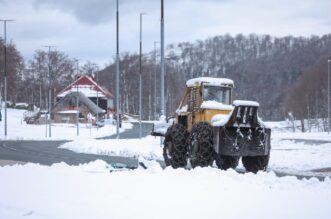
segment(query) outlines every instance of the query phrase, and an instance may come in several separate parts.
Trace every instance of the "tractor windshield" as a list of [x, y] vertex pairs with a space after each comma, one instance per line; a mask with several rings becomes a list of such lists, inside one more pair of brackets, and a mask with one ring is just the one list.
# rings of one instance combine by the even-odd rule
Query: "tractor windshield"
[[216, 101], [225, 104], [230, 105], [231, 97], [231, 88], [229, 87], [210, 86], [204, 86], [203, 91], [203, 101]]

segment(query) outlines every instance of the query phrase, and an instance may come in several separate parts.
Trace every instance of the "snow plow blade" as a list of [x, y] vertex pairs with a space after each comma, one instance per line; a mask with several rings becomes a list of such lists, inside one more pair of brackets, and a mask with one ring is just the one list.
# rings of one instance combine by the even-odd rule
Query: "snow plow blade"
[[257, 111], [258, 109], [258, 105], [246, 105], [242, 103], [236, 105], [226, 124], [223, 126], [213, 126], [214, 138], [214, 149], [217, 153], [221, 155], [236, 156], [261, 156], [268, 155], [270, 151], [271, 147], [270, 141], [271, 135], [271, 129], [266, 127], [266, 126], [258, 117]]

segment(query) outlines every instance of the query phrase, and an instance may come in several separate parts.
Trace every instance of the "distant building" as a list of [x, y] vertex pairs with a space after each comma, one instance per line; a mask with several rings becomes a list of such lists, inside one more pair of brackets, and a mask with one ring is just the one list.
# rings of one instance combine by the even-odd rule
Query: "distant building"
[[82, 76], [72, 83], [56, 95], [57, 102], [53, 108], [52, 111], [54, 122], [63, 123], [76, 123], [77, 113], [77, 109], [76, 102], [78, 96], [79, 104], [79, 122], [87, 122], [89, 113], [93, 118], [94, 123], [99, 116], [99, 120], [110, 114], [114, 111], [114, 97], [110, 92], [103, 88], [94, 81], [91, 77], [87, 76]]

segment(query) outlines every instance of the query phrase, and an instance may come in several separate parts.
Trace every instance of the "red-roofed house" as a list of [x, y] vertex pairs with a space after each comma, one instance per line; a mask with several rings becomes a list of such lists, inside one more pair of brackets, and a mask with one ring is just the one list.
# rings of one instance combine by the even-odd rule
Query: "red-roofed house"
[[[108, 91], [104, 88], [103, 88], [92, 79], [91, 77], [85, 75], [80, 77], [57, 94], [57, 101], [59, 102], [63, 98], [69, 94], [72, 93], [77, 92], [81, 93], [91, 100], [94, 104], [98, 104], [99, 108], [100, 108], [106, 111], [104, 112], [110, 113], [114, 112], [114, 98], [113, 94]], [[72, 106], [68, 106], [68, 110], [72, 108]]]

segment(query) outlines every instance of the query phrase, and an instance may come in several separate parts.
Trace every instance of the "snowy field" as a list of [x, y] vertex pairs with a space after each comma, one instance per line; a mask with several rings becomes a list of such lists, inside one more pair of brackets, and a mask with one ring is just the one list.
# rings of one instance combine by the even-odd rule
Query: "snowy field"
[[[4, 136], [4, 117], [0, 124], [0, 139], [13, 140], [70, 140], [77, 139], [77, 130], [76, 125], [72, 124], [64, 124], [52, 123], [52, 138], [46, 137], [46, 129], [48, 133], [48, 127], [44, 125], [40, 125], [26, 124], [23, 120], [23, 114], [25, 110], [12, 109], [8, 108], [7, 111], [8, 115], [7, 137]], [[93, 127], [91, 128], [85, 124], [80, 124], [79, 134], [79, 138], [93, 138], [109, 136], [116, 133], [116, 126], [112, 125], [106, 125], [100, 128]], [[132, 129], [132, 123], [123, 123], [123, 125], [119, 132], [122, 132], [127, 129]]]
[[[234, 170], [222, 171], [213, 167], [188, 170], [167, 168], [163, 170], [155, 160], [162, 160], [162, 150], [160, 146], [160, 138], [148, 136], [142, 139], [128, 139], [98, 140], [90, 138], [76, 139], [59, 147], [82, 153], [135, 157], [144, 162], [148, 169], [118, 170], [101, 160], [78, 166], [72, 166], [62, 163], [46, 166], [35, 164], [17, 165], [0, 167], [0, 219], [18, 219], [22, 218], [41, 219], [55, 219], [128, 218], [165, 218], [170, 219], [188, 218], [192, 219], [211, 218], [239, 218], [252, 219], [260, 218], [329, 219], [331, 214], [331, 185], [330, 172], [314, 172], [315, 169], [331, 168], [331, 134], [323, 133], [291, 133], [282, 122], [270, 124], [277, 127], [272, 131], [272, 148], [269, 168], [267, 172], [241, 174]], [[316, 178], [300, 180], [293, 176], [277, 177], [275, 172], [303, 175], [313, 175], [326, 176], [321, 182]], [[32, 126], [18, 123], [15, 127], [19, 133], [32, 132]], [[72, 131], [75, 136], [75, 128], [59, 126], [62, 133]], [[238, 170], [244, 168], [240, 163]], [[32, 133], [33, 138], [38, 136]]]
[[9, 219], [29, 218], [34, 219], [68, 219], [77, 218], [81, 219], [102, 218], [140, 218], [177, 219], [188, 218], [192, 219], [211, 218], [244, 218], [248, 219], [265, 218], [275, 219], [284, 218], [294, 218], [303, 219], [310, 218], [329, 219], [331, 214], [331, 181], [328, 177], [321, 183], [315, 178], [308, 180], [298, 180], [294, 177], [278, 177], [273, 173], [239, 174], [232, 170], [223, 171], [213, 168], [197, 168], [193, 170], [174, 169], [170, 168], [162, 170], [157, 163], [153, 163], [148, 170], [139, 169], [131, 171], [110, 172], [111, 167], [103, 161], [96, 161], [89, 164], [78, 166], [69, 166], [63, 163], [54, 165], [50, 167], [33, 164], [0, 167], [0, 218]]

